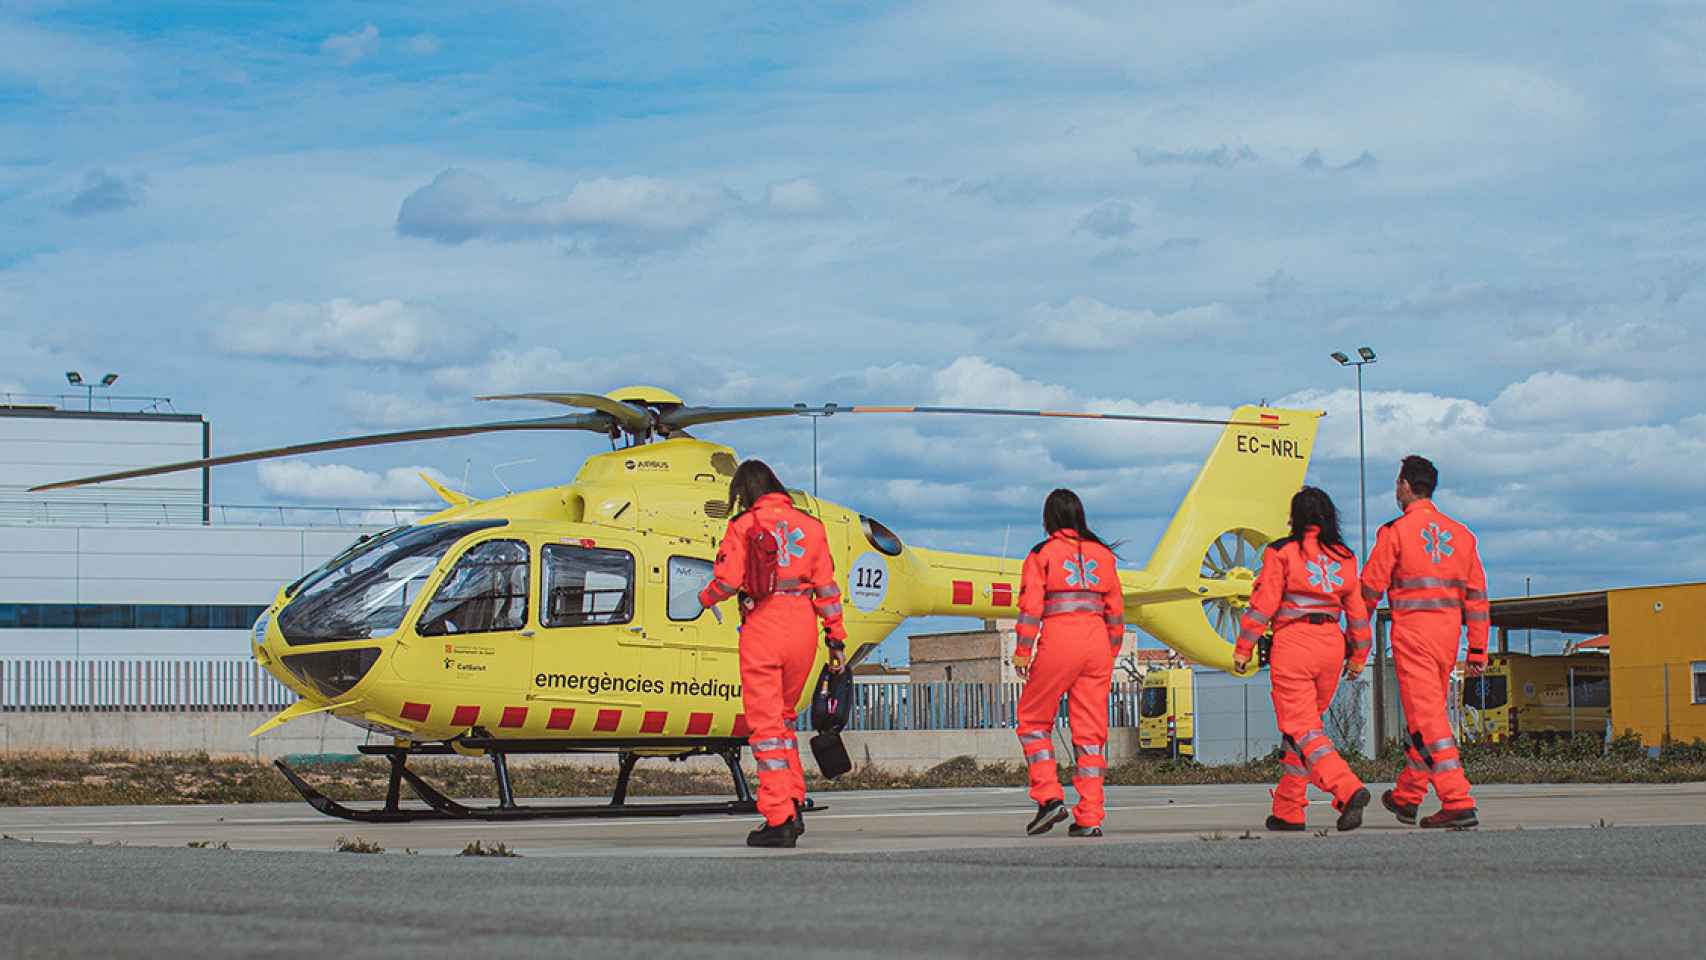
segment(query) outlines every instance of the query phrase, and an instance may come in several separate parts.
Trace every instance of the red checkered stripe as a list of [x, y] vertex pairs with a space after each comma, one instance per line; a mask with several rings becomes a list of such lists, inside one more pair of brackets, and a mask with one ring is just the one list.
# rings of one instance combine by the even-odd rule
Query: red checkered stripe
[[[496, 720], [497, 729], [525, 729], [530, 719], [548, 731], [568, 731], [574, 729], [578, 710], [568, 707], [548, 707], [504, 706], [494, 716], [485, 713], [480, 705], [459, 705], [437, 708], [428, 703], [405, 701], [400, 710], [402, 719], [419, 724], [428, 724], [435, 712], [442, 716], [448, 711], [450, 727], [469, 728]], [[584, 711], [583, 717], [590, 718], [590, 732], [617, 732], [630, 712], [639, 714], [639, 732], [643, 734], [665, 734], [673, 732], [688, 736], [711, 736], [718, 725], [714, 713], [699, 711], [676, 712], [678, 723], [672, 724], [670, 711], [659, 710], [627, 711], [616, 707]], [[744, 714], [737, 714], [726, 735], [740, 737], [749, 735], [750, 727]]]

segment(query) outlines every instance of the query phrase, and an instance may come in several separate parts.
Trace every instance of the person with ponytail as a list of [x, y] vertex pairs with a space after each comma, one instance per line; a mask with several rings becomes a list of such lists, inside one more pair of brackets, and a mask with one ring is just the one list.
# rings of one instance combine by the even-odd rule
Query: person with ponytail
[[1044, 834], [1068, 816], [1053, 754], [1053, 731], [1062, 695], [1067, 695], [1075, 765], [1073, 783], [1079, 797], [1069, 832], [1073, 837], [1101, 837], [1104, 814], [1103, 779], [1107, 765], [1108, 698], [1113, 666], [1124, 638], [1123, 590], [1113, 549], [1089, 528], [1081, 499], [1069, 489], [1055, 489], [1044, 502], [1043, 523], [1049, 537], [1032, 548], [1023, 567], [1013, 663], [1025, 684], [1017, 710], [1017, 733], [1028, 769], [1031, 798], [1037, 803], [1037, 812], [1025, 829], [1030, 836]]
[[818, 623], [821, 618], [829, 670], [844, 670], [846, 634], [833, 560], [822, 523], [798, 509], [772, 469], [758, 459], [740, 463], [730, 483], [730, 520], [720, 545], [711, 580], [699, 595], [699, 603], [722, 621], [716, 605], [737, 597], [742, 622], [738, 649], [742, 704], [759, 779], [757, 806], [765, 822], [747, 836], [748, 846], [792, 848], [805, 830], [800, 811], [807, 794], [797, 744], [791, 723], [818, 654]]
[[1358, 828], [1372, 796], [1338, 753], [1323, 728], [1323, 716], [1333, 699], [1341, 675], [1353, 679], [1363, 670], [1371, 645], [1370, 621], [1361, 591], [1356, 556], [1342, 539], [1336, 506], [1323, 490], [1304, 486], [1290, 501], [1290, 535], [1266, 548], [1234, 651], [1235, 672], [1243, 674], [1250, 665], [1258, 638], [1271, 626], [1274, 636], [1269, 660], [1272, 698], [1283, 749], [1281, 778], [1265, 825], [1272, 831], [1304, 831], [1308, 783], [1332, 795], [1340, 832]]

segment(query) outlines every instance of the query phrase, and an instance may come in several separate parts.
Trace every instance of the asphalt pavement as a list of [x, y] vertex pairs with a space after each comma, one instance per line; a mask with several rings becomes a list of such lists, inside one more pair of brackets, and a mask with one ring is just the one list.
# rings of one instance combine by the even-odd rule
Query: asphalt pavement
[[[1259, 829], [1260, 787], [1120, 788], [1110, 799], [1109, 836], [1101, 841], [1017, 836], [1027, 810], [1023, 796], [995, 790], [827, 795], [798, 851], [770, 856], [737, 846], [746, 823], [723, 819], [555, 824], [416, 824], [387, 827], [303, 820], [295, 809], [269, 825], [265, 808], [0, 809], [0, 831], [38, 841], [0, 840], [0, 957], [206, 955], [380, 957], [563, 956], [582, 957], [1133, 957], [1156, 951], [1296, 957], [1389, 956], [1693, 956], [1706, 935], [1706, 786], [1477, 788], [1488, 829], [1450, 834], [1401, 827], [1376, 808], [1362, 832], [1271, 835]], [[514, 844], [522, 858], [459, 858], [442, 854], [472, 839]], [[384, 855], [333, 853], [335, 833], [381, 840]]]

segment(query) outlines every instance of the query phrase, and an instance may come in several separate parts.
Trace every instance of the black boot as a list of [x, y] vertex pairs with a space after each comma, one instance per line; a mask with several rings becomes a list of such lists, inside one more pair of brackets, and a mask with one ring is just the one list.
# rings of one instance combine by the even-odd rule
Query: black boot
[[1466, 829], [1478, 826], [1477, 808], [1471, 807], [1457, 810], [1441, 810], [1421, 820], [1420, 827], [1432, 829]]
[[1036, 815], [1026, 828], [1027, 834], [1033, 836], [1040, 835], [1047, 832], [1070, 815], [1062, 800], [1052, 800], [1038, 805]]
[[795, 801], [795, 814], [793, 820], [796, 836], [803, 836], [806, 831], [803, 815], [804, 805], [801, 801]]
[[1363, 810], [1371, 801], [1371, 796], [1366, 788], [1360, 788], [1347, 799], [1337, 821], [1337, 831], [1346, 832], [1359, 828], [1362, 823]]
[[1307, 828], [1306, 823], [1287, 821], [1275, 815], [1269, 815], [1265, 822], [1266, 830], [1277, 832], [1304, 832]]
[[748, 834], [746, 842], [749, 847], [772, 848], [795, 848], [797, 835], [795, 820], [791, 819], [781, 824], [775, 825], [766, 824], [754, 830]]
[[1383, 806], [1394, 815], [1399, 822], [1406, 825], [1413, 825], [1417, 824], [1418, 806], [1411, 804], [1403, 804], [1396, 801], [1392, 790], [1386, 790], [1381, 797]]
[[1077, 838], [1099, 838], [1103, 836], [1103, 832], [1101, 826], [1083, 826], [1075, 822], [1069, 827], [1069, 836]]

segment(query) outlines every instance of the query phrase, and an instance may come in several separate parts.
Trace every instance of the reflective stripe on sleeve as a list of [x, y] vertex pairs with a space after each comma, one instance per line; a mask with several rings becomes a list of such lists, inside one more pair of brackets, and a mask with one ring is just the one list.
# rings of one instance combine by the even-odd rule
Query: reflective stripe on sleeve
[[1347, 625], [1350, 630], [1361, 630], [1365, 631], [1371, 628], [1370, 620], [1366, 618], [1347, 617], [1346, 620]]
[[1039, 617], [1021, 613], [1017, 619], [1017, 625], [1021, 627], [1028, 626], [1040, 626], [1041, 622]]
[[1490, 622], [1490, 612], [1485, 610], [1468, 610], [1465, 614], [1465, 622]]
[[834, 603], [819, 604], [817, 609], [821, 617], [827, 619], [835, 617], [839, 617], [843, 615], [843, 605], [839, 602], [832, 602]]
[[833, 598], [839, 598], [841, 594], [837, 585], [833, 583], [814, 587], [814, 592], [815, 596], [826, 599]]
[[1337, 608], [1339, 605], [1336, 599], [1324, 598], [1309, 594], [1287, 592], [1283, 595], [1281, 603], [1304, 607], [1326, 607]]
[[1257, 624], [1263, 626], [1267, 625], [1271, 619], [1271, 614], [1264, 613], [1252, 608], [1246, 610], [1244, 614], [1244, 618]]
[[1381, 598], [1383, 591], [1376, 590], [1366, 586], [1362, 587], [1362, 594], [1366, 604], [1372, 605], [1376, 605]]
[[1486, 591], [1473, 589], [1465, 589], [1465, 599], [1472, 602], [1481, 601], [1486, 601], [1489, 599]]
[[1301, 767], [1288, 763], [1282, 763], [1282, 770], [1288, 775], [1294, 776], [1307, 779], [1309, 775], [1307, 770]]

